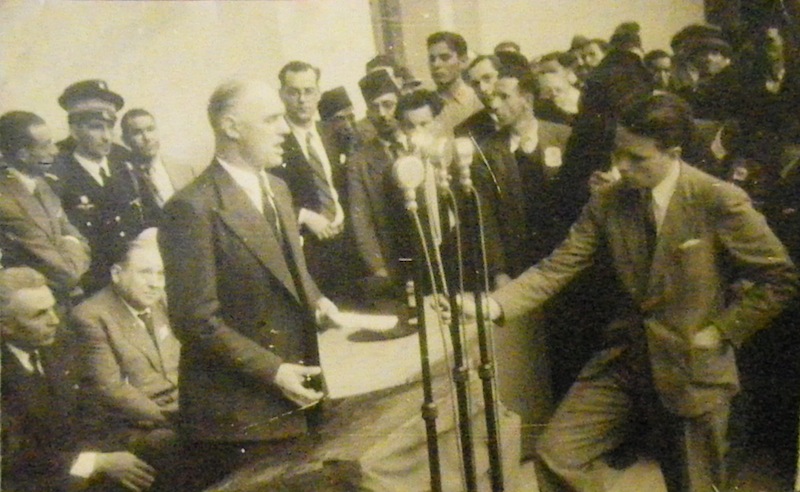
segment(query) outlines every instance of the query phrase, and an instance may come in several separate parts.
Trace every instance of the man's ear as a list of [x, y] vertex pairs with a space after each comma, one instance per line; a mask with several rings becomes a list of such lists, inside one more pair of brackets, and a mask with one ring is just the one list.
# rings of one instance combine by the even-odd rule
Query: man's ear
[[229, 139], [233, 140], [237, 140], [241, 138], [241, 134], [239, 130], [237, 121], [233, 116], [228, 114], [221, 117], [220, 122], [220, 127], [222, 131]]

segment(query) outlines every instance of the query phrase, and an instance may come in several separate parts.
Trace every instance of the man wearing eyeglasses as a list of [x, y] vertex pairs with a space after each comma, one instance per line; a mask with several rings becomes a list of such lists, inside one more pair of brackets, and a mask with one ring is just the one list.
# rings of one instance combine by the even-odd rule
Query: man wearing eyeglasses
[[321, 95], [319, 87], [320, 70], [307, 62], [293, 61], [285, 65], [279, 73], [280, 95], [286, 110], [285, 117], [290, 130], [283, 144], [284, 156], [284, 165], [272, 172], [285, 180], [290, 189], [304, 240], [304, 249], [310, 273], [326, 295], [335, 295], [337, 286], [346, 286], [349, 282], [344, 281], [353, 262], [348, 260], [348, 254], [352, 255], [353, 248], [348, 248], [345, 232], [345, 214], [346, 168], [339, 160], [341, 153], [337, 147], [335, 136], [329, 127], [317, 121], [317, 110]]

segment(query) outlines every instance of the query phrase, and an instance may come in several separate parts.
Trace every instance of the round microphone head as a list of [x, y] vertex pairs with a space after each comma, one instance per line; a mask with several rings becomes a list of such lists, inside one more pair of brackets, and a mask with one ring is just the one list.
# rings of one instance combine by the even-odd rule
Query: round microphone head
[[393, 166], [393, 174], [396, 181], [400, 187], [406, 190], [412, 190], [417, 188], [423, 183], [425, 176], [425, 168], [422, 160], [418, 156], [411, 155], [401, 157], [396, 160]]

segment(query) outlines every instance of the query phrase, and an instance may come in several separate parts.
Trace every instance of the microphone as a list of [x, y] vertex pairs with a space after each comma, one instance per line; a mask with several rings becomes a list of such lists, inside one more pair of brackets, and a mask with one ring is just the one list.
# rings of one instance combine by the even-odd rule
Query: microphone
[[429, 159], [436, 172], [436, 182], [441, 190], [449, 190], [450, 180], [450, 176], [449, 169], [453, 159], [452, 152], [452, 147], [446, 137], [438, 137], [432, 143]]
[[474, 156], [475, 147], [471, 139], [466, 137], [459, 137], [454, 140], [454, 144], [459, 172], [459, 180], [461, 185], [466, 189], [471, 189], [473, 186], [470, 169]]
[[396, 160], [392, 168], [393, 176], [399, 187], [403, 190], [405, 202], [405, 206], [408, 211], [415, 212], [419, 209], [416, 199], [416, 190], [423, 182], [425, 178], [425, 167], [421, 159], [413, 155], [400, 157]]

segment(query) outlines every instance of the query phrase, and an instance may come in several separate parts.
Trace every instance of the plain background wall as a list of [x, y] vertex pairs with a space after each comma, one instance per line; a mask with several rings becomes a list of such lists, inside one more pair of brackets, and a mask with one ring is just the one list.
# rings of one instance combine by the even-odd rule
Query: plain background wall
[[204, 110], [211, 92], [220, 82], [235, 76], [263, 79], [278, 87], [277, 73], [285, 63], [294, 59], [305, 60], [322, 68], [322, 90], [345, 84], [354, 103], [364, 107], [357, 83], [366, 62], [375, 52], [368, 0], [240, 1], [134, 1], [0, 0], [0, 114], [13, 109], [32, 110], [46, 119], [59, 140], [68, 134], [65, 112], [57, 105], [57, 98], [68, 84], [82, 79], [101, 78], [126, 99], [125, 109], [142, 106], [154, 113], [161, 127], [163, 152], [182, 163], [202, 165], [211, 160], [214, 140]]
[[[277, 86], [277, 72], [284, 63], [295, 58], [308, 61], [322, 68], [322, 90], [345, 84], [359, 114], [365, 107], [356, 81], [363, 75], [364, 63], [376, 53], [369, 0], [130, 1], [66, 0], [0, 0], [0, 113], [14, 109], [31, 110], [46, 118], [59, 140], [68, 134], [65, 114], [55, 101], [69, 83], [88, 78], [102, 78], [126, 99], [126, 109], [139, 106], [151, 110], [159, 121], [165, 155], [196, 166], [210, 160], [213, 143], [204, 110], [208, 97], [218, 83], [235, 75], [265, 79]], [[574, 34], [608, 38], [616, 24], [635, 19], [641, 24], [645, 49], [668, 47], [669, 36], [686, 24], [703, 21], [703, 0], [399, 0], [407, 63], [419, 78], [429, 82], [425, 38], [432, 32], [445, 29], [462, 33], [475, 53], [489, 52], [500, 40], [515, 39], [529, 56], [567, 47]]]

